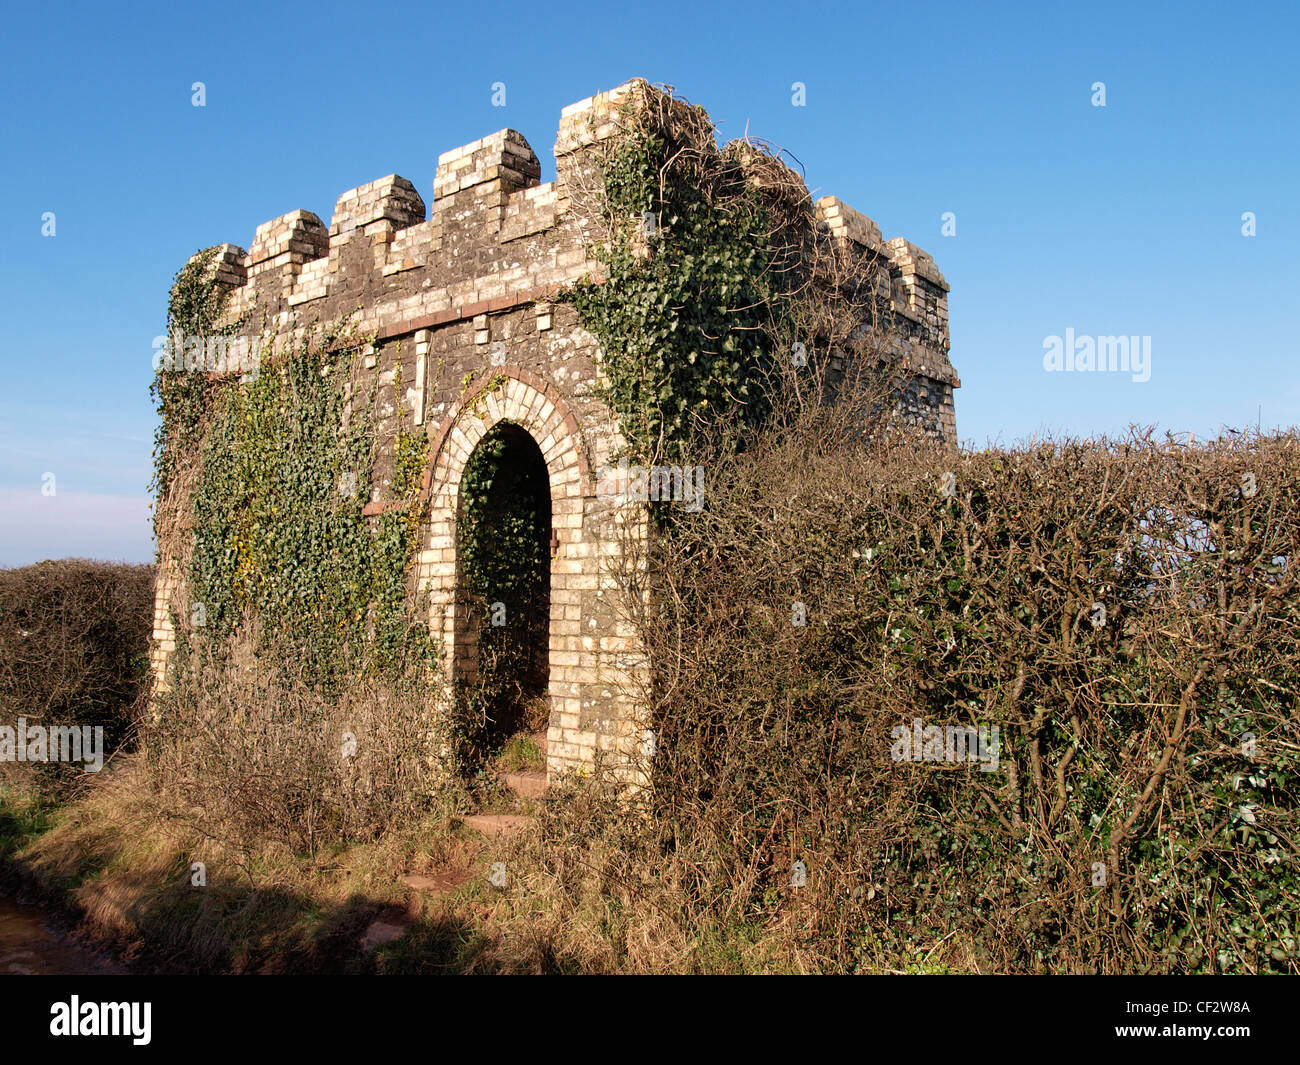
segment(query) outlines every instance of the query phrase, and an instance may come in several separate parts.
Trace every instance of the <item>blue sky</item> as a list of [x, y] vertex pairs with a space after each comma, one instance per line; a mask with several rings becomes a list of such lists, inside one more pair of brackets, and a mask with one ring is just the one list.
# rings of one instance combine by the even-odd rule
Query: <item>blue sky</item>
[[[1296, 293], [1300, 179], [1300, 15], [1296, 5], [863, 3], [824, 8], [752, 0], [734, 4], [282, 5], [45, 4], [7, 10], [0, 48], [0, 227], [6, 252], [0, 260], [0, 566], [69, 555], [151, 560], [147, 490], [154, 416], [149, 396], [153, 337], [162, 331], [167, 289], [177, 268], [198, 248], [226, 240], [247, 248], [257, 223], [301, 207], [328, 221], [339, 193], [393, 171], [412, 179], [428, 203], [437, 154], [509, 125], [527, 136], [552, 178], [554, 133], [562, 106], [641, 75], [707, 107], [726, 140], [748, 131], [791, 150], [817, 195], [834, 194], [931, 253], [950, 283], [952, 359], [964, 383], [955, 401], [962, 443], [1015, 442], [1036, 433], [1116, 434], [1132, 423], [1204, 435], [1261, 421], [1265, 428], [1300, 423]], [[1151, 376], [1044, 372], [1044, 338], [1074, 334], [1151, 336]], [[192, 82], [206, 83], [206, 107], [191, 106]], [[492, 84], [506, 84], [506, 107], [492, 107]], [[792, 105], [793, 82], [806, 84], [806, 107]], [[1106, 107], [1091, 105], [1096, 81], [1106, 83]], [[941, 235], [943, 212], [956, 215], [956, 235]], [[55, 212], [55, 236], [41, 235], [44, 212]], [[1241, 235], [1246, 211], [1256, 215], [1256, 236]], [[55, 495], [42, 495], [45, 473], [55, 474]]]

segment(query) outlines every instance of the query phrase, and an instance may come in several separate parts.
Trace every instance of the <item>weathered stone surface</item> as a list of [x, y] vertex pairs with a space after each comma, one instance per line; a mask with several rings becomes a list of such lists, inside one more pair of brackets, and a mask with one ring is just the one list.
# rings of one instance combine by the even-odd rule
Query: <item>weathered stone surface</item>
[[363, 951], [370, 951], [399, 939], [408, 931], [408, 925], [382, 920], [375, 920], [367, 927], [360, 944]]
[[499, 777], [500, 781], [509, 789], [521, 797], [527, 799], [537, 799], [543, 795], [547, 786], [546, 773], [538, 771], [503, 772]]

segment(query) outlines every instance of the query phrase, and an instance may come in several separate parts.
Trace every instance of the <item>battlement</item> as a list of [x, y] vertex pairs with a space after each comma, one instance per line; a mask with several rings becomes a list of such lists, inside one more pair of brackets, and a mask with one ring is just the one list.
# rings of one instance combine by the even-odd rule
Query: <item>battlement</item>
[[[571, 104], [562, 109], [554, 152], [558, 160], [587, 148], [596, 143], [616, 136], [621, 128], [619, 109], [633, 97], [638, 95], [645, 96], [657, 92], [643, 79], [637, 78], [613, 89]], [[683, 108], [688, 106], [679, 101], [673, 101], [674, 105]]]
[[817, 220], [836, 238], [853, 242], [871, 251], [880, 252], [883, 246], [883, 242], [880, 229], [876, 222], [833, 196], [823, 196], [814, 205]]
[[346, 242], [359, 230], [368, 236], [400, 230], [424, 221], [426, 216], [425, 203], [410, 181], [395, 174], [391, 174], [344, 193], [337, 200], [329, 231], [329, 244]]
[[[558, 179], [541, 185], [539, 159], [523, 135], [509, 127], [439, 155], [428, 206], [411, 181], [393, 173], [341, 194], [328, 227], [311, 211], [295, 210], [258, 226], [247, 252], [229, 243], [218, 246], [217, 278], [231, 293], [229, 311], [232, 321], [258, 307], [280, 328], [293, 328], [300, 312], [324, 319], [361, 310], [360, 327], [393, 336], [414, 322], [443, 321], [545, 299], [583, 276], [602, 277], [603, 265], [587, 256], [591, 238], [571, 209], [577, 196], [588, 194], [591, 174], [583, 172], [587, 150], [622, 133], [621, 107], [638, 94], [672, 110], [691, 106], [639, 78], [562, 108], [554, 148]], [[823, 196], [812, 205], [822, 231], [877, 258], [883, 267], [880, 291], [912, 326], [911, 343], [931, 350], [925, 362], [941, 380], [958, 380], [947, 361], [947, 284], [930, 255], [900, 236], [885, 241], [877, 222], [833, 196]], [[753, 175], [756, 184], [768, 179], [760, 166]]]
[[817, 218], [834, 237], [852, 242], [890, 260], [894, 273], [908, 279], [919, 277], [945, 293], [949, 291], [949, 286], [930, 255], [905, 238], [899, 237], [884, 241], [878, 223], [833, 196], [824, 196], [814, 204]]
[[278, 271], [283, 278], [289, 279], [299, 273], [303, 264], [318, 258], [328, 252], [329, 236], [321, 220], [312, 212], [296, 210], [258, 226], [244, 262], [246, 277], [250, 279], [269, 271]]
[[478, 196], [508, 193], [536, 186], [540, 179], [540, 162], [523, 135], [512, 129], [504, 129], [492, 135], [445, 153], [439, 156], [433, 187], [435, 205], [442, 209], [454, 203], [457, 194], [471, 189]]

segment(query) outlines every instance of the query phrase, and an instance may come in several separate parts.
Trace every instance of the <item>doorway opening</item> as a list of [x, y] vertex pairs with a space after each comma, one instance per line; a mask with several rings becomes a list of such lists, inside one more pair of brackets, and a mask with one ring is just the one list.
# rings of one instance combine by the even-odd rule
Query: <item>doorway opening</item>
[[458, 677], [464, 698], [471, 754], [481, 761], [500, 753], [515, 737], [545, 733], [549, 716], [550, 567], [552, 528], [549, 474], [541, 450], [531, 435], [518, 424], [502, 420], [485, 435], [469, 458], [461, 481], [457, 533], [458, 555]]

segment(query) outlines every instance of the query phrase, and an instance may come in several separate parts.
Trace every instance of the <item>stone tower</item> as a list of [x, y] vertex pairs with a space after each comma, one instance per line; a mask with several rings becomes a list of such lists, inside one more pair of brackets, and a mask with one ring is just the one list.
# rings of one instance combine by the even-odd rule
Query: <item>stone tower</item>
[[[642, 526], [637, 505], [610, 501], [597, 492], [597, 475], [624, 446], [617, 418], [600, 396], [602, 352], [569, 303], [554, 300], [564, 286], [603, 270], [590, 256], [582, 212], [573, 209], [595, 145], [619, 134], [617, 108], [630, 93], [656, 91], [640, 79], [563, 108], [554, 149], [558, 178], [541, 185], [539, 160], [523, 136], [508, 128], [439, 156], [430, 208], [409, 180], [392, 174], [340, 195], [328, 227], [310, 211], [296, 210], [258, 226], [248, 251], [226, 243], [217, 249], [217, 279], [228, 292], [227, 315], [267, 342], [299, 335], [312, 321], [352, 320], [360, 334], [376, 336], [363, 361], [383, 384], [403, 383], [405, 411], [390, 403], [370, 412], [388, 469], [399, 417], [426, 429], [430, 443], [424, 482], [425, 513], [414, 579], [429, 604], [428, 624], [443, 650], [449, 685], [475, 668], [475, 627], [457, 613], [457, 504], [460, 481], [476, 445], [497, 424], [508, 421], [528, 432], [544, 459], [551, 499], [548, 775], [591, 766], [598, 752], [628, 758], [641, 738], [639, 686], [647, 680], [632, 628], [617, 608], [612, 567], [629, 566], [628, 541]], [[832, 196], [813, 205], [825, 234], [877, 257], [887, 269], [898, 347], [912, 376], [902, 400], [906, 415], [954, 443], [953, 390], [959, 383], [948, 359], [947, 285], [930, 256], [903, 238], [884, 241], [877, 224]], [[174, 637], [171, 605], [181, 579], [174, 559], [160, 559], [153, 669], [163, 685]], [[376, 517], [389, 505], [380, 477], [365, 512]]]

